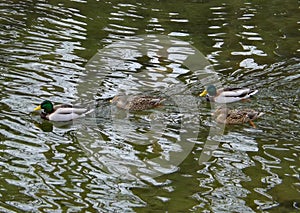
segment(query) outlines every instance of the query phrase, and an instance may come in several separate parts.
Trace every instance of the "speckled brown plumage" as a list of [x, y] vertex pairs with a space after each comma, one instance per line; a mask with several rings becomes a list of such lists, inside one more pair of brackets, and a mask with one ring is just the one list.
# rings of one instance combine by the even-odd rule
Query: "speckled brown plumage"
[[253, 127], [255, 127], [253, 121], [263, 115], [264, 113], [256, 111], [252, 109], [236, 109], [232, 110], [227, 108], [218, 108], [213, 114], [213, 116], [218, 123], [229, 124], [241, 124], [245, 123], [250, 122]]
[[150, 109], [158, 106], [162, 105], [162, 103], [165, 99], [159, 97], [143, 96], [129, 96], [121, 95], [119, 96], [115, 96], [111, 101], [111, 103], [116, 104], [117, 107], [128, 110], [133, 111], [137, 111]]

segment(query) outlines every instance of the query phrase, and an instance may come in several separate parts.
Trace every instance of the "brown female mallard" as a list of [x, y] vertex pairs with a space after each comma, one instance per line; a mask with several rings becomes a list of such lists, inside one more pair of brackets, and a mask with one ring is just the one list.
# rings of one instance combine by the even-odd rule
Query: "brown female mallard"
[[234, 110], [227, 108], [218, 108], [213, 114], [213, 116], [218, 123], [227, 124], [242, 124], [248, 122], [255, 128], [257, 128], [256, 127], [253, 121], [254, 120], [262, 116], [265, 113], [260, 112], [250, 109], [234, 109]]
[[147, 96], [131, 96], [121, 95], [117, 95], [110, 101], [111, 103], [116, 104], [117, 107], [128, 110], [132, 111], [136, 111], [145, 110], [160, 106], [165, 99], [164, 98]]

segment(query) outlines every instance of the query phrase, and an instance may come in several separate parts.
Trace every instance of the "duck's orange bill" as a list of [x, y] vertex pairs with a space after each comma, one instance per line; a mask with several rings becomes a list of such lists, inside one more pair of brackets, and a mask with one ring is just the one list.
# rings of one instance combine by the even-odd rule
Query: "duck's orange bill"
[[254, 122], [250, 120], [251, 121], [249, 121], [253, 128], [256, 128], [256, 126]]

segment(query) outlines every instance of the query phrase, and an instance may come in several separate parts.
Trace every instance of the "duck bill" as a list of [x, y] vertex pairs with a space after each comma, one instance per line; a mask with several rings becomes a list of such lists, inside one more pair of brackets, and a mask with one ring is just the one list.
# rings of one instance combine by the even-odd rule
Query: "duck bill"
[[34, 111], [41, 110], [41, 105], [37, 106], [35, 109], [34, 107]]
[[204, 90], [199, 96], [203, 97], [203, 96], [207, 95], [208, 91], [207, 93], [207, 90]]
[[251, 120], [249, 121], [253, 128], [257, 128], [256, 127], [255, 123]]

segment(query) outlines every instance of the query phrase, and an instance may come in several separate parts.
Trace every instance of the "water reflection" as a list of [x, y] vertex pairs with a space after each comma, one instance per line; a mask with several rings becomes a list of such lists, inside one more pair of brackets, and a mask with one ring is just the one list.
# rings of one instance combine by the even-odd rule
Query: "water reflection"
[[[103, 109], [110, 116], [104, 125], [97, 123], [95, 127], [91, 127], [86, 133], [80, 133], [79, 140], [88, 153], [101, 164], [105, 162], [108, 170], [113, 173], [121, 172], [122, 177], [137, 177], [153, 182], [152, 178], [162, 174], [176, 171], [179, 164], [191, 150], [194, 144], [189, 142], [197, 137], [199, 121], [194, 109], [197, 109], [197, 101], [188, 87], [175, 78], [192, 71], [208, 75], [210, 73], [205, 69], [208, 65], [203, 56], [187, 43], [176, 39], [165, 36], [146, 35], [116, 42], [99, 51], [89, 62], [86, 66], [86, 75], [78, 86], [79, 96], [85, 103], [94, 100], [95, 92], [99, 90], [99, 85], [108, 85], [101, 89], [101, 93], [97, 93], [99, 99], [122, 94], [127, 96], [146, 95], [162, 97], [166, 100], [160, 108], [140, 113], [135, 113], [112, 106], [111, 110]], [[141, 153], [134, 151], [141, 159], [134, 157], [133, 153], [126, 152], [125, 155], [112, 155], [110, 150], [106, 152], [102, 142], [98, 140], [103, 140], [101, 135], [95, 136], [98, 127], [105, 127], [101, 132], [110, 141], [115, 141], [119, 144], [130, 143], [133, 147], [143, 145], [145, 151]], [[90, 132], [96, 140], [91, 140]], [[125, 168], [120, 170], [120, 166], [124, 164]], [[121, 151], [114, 150], [115, 154]]]

